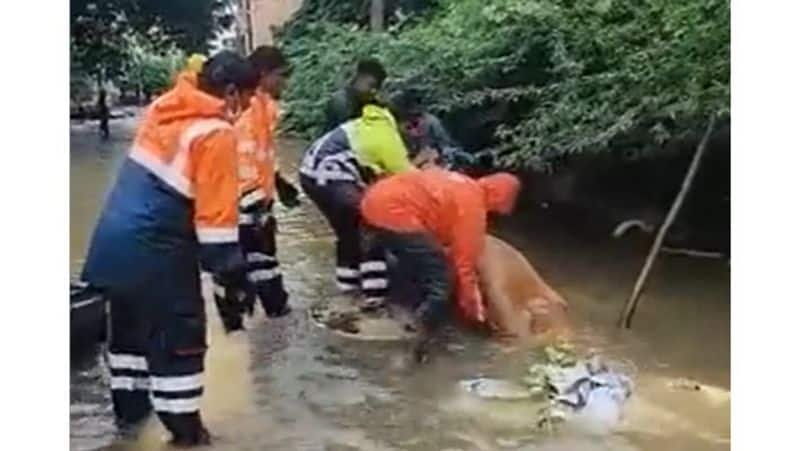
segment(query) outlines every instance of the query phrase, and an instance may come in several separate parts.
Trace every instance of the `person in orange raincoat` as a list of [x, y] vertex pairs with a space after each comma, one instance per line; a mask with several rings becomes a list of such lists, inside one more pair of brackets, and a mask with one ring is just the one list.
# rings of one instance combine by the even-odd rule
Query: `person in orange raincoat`
[[227, 332], [243, 329], [242, 314], [246, 310], [253, 314], [254, 295], [258, 297], [267, 316], [272, 318], [286, 315], [291, 311], [276, 255], [276, 221], [272, 213], [274, 196], [276, 189], [281, 203], [289, 208], [297, 205], [297, 190], [280, 175], [277, 166], [274, 134], [277, 127], [279, 107], [278, 101], [284, 88], [289, 72], [289, 64], [278, 48], [270, 46], [260, 46], [247, 58], [259, 75], [259, 87], [250, 101], [250, 106], [237, 121], [235, 126], [238, 137], [240, 191], [239, 212], [239, 230], [242, 247], [247, 264], [247, 280], [253, 289], [246, 287], [226, 286], [222, 280], [214, 280], [214, 297]]
[[231, 52], [221, 52], [206, 63], [195, 84], [186, 78], [179, 78], [174, 86], [148, 107], [140, 123], [130, 152], [122, 165], [93, 233], [81, 279], [103, 292], [110, 302], [110, 341], [107, 354], [114, 411], [120, 425], [134, 425], [145, 419], [153, 409], [172, 435], [176, 445], [198, 445], [211, 441], [200, 416], [206, 341], [206, 316], [200, 286], [199, 268], [232, 280], [244, 279], [245, 264], [239, 244], [237, 203], [238, 189], [236, 137], [232, 124], [243, 102], [250, 98], [258, 80], [248, 61]]
[[[423, 329], [418, 351], [422, 351], [444, 318], [451, 294], [455, 294], [458, 311], [465, 321], [484, 324], [486, 316], [476, 274], [476, 266], [482, 251], [486, 229], [487, 213], [492, 212], [509, 214], [515, 203], [520, 184], [515, 176], [505, 173], [500, 173], [476, 179], [435, 167], [422, 170], [404, 172], [379, 181], [367, 190], [359, 206], [364, 220], [373, 229], [378, 242], [396, 256], [400, 267], [419, 288], [421, 299], [415, 311]], [[449, 263], [455, 273], [456, 289], [451, 288]]]

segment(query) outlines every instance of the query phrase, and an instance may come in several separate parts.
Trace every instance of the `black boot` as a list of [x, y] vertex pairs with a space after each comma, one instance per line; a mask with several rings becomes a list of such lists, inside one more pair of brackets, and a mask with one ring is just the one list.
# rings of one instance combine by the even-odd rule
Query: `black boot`
[[240, 306], [232, 303], [230, 298], [223, 298], [215, 296], [215, 300], [223, 327], [226, 333], [229, 333], [240, 330], [244, 330], [244, 326], [243, 322], [242, 313]]
[[288, 294], [280, 285], [279, 287], [275, 287], [269, 290], [265, 296], [267, 299], [262, 299], [262, 306], [264, 309], [266, 316], [270, 318], [279, 318], [288, 315], [292, 310], [288, 303]]
[[172, 446], [184, 448], [199, 446], [207, 446], [211, 444], [211, 439], [208, 430], [201, 426], [197, 431], [190, 435], [180, 436], [174, 435], [170, 443]]
[[126, 435], [137, 430], [147, 419], [151, 413], [152, 409], [148, 394], [143, 391], [126, 391], [116, 390], [112, 392], [113, 405], [115, 416], [115, 423], [121, 434]]
[[178, 447], [189, 447], [211, 445], [211, 438], [209, 433], [203, 424], [199, 413], [192, 414], [180, 414], [164, 415], [160, 418], [167, 428], [172, 434], [171, 445]]

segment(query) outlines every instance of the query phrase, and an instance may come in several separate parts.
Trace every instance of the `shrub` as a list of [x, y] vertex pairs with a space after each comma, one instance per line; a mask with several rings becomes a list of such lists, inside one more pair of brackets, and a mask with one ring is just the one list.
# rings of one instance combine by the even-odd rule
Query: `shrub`
[[484, 129], [491, 139], [478, 144], [497, 156], [497, 161], [505, 166], [541, 168], [569, 154], [607, 151], [624, 146], [645, 146], [658, 151], [667, 140], [700, 130], [709, 114], [729, 115], [729, 3], [722, 0], [614, 0], [583, 1], [567, 0], [440, 0], [383, 33], [371, 33], [357, 22], [309, 7], [301, 12], [282, 34], [282, 43], [295, 68], [287, 94], [285, 127], [306, 136], [316, 135], [329, 94], [344, 82], [357, 57], [374, 56], [383, 61], [389, 71], [388, 91], [412, 84], [424, 93], [432, 109], [443, 115], [457, 137], [468, 138], [472, 128]]

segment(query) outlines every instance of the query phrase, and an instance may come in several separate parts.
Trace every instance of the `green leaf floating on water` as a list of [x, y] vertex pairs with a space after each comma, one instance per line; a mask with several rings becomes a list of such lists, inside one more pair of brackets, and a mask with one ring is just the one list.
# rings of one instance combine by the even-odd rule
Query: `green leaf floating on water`
[[[577, 363], [578, 357], [573, 346], [568, 343], [559, 343], [544, 348], [536, 357], [536, 362], [528, 368], [528, 374], [522, 378], [523, 384], [527, 386], [532, 399], [545, 399], [549, 393], [549, 375], [562, 368], [572, 366]], [[553, 432], [557, 424], [565, 420], [565, 412], [555, 402], [548, 402], [538, 413], [535, 424], [538, 429], [548, 432]]]
[[564, 367], [575, 365], [577, 362], [577, 358], [574, 347], [567, 343], [562, 343], [545, 347], [544, 352], [546, 363], [553, 364]]

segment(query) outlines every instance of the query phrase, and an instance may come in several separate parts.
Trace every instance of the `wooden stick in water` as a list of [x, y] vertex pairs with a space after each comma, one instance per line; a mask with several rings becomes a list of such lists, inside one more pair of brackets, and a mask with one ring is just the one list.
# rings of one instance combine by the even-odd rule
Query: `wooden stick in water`
[[619, 327], [630, 328], [633, 316], [637, 307], [648, 276], [662, 245], [667, 232], [674, 221], [690, 189], [704, 153], [714, 126], [716, 116], [712, 115], [704, 135], [699, 144], [683, 181], [681, 188], [675, 199], [665, 220], [660, 227], [644, 264], [637, 279], [632, 293], [620, 315], [618, 322]]
[[714, 251], [695, 250], [691, 249], [666, 247], [667, 246], [661, 248], [661, 252], [668, 254], [678, 255], [682, 255], [690, 257], [703, 258], [713, 258], [720, 259], [725, 257], [725, 253]]

